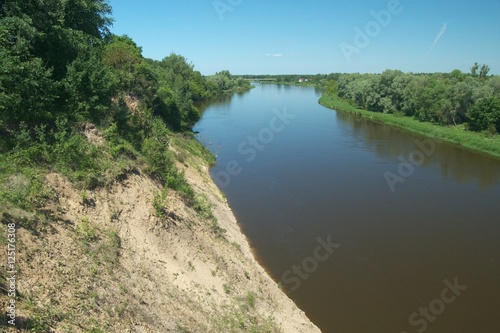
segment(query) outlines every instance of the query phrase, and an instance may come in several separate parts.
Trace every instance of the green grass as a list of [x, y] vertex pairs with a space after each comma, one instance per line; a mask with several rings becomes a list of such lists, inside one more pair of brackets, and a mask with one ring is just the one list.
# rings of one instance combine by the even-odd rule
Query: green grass
[[227, 305], [223, 305], [222, 308], [223, 313], [222, 316], [215, 316], [213, 324], [217, 330], [221, 332], [236, 333], [242, 332], [253, 333], [274, 333], [283, 332], [277, 324], [272, 316], [265, 318], [259, 318], [256, 314], [255, 309], [247, 303], [255, 302], [254, 296], [250, 296], [250, 300], [243, 298], [241, 300], [246, 305], [243, 307], [232, 307]]
[[183, 133], [174, 133], [172, 138], [172, 142], [175, 147], [179, 150], [177, 157], [181, 163], [185, 163], [189, 156], [195, 156], [200, 158], [204, 161], [208, 163], [209, 166], [214, 166], [216, 162], [215, 156], [196, 139], [193, 133], [189, 132], [185, 132]]
[[223, 286], [224, 291], [226, 294], [230, 294], [231, 293], [231, 289], [229, 285], [225, 284]]
[[165, 217], [166, 213], [166, 202], [165, 202], [168, 195], [168, 190], [169, 189], [165, 188], [160, 192], [156, 193], [154, 196], [153, 202], [153, 206], [155, 210], [155, 215], [160, 218]]
[[339, 111], [349, 113], [378, 122], [410, 131], [427, 137], [434, 138], [451, 143], [459, 145], [467, 149], [487, 154], [500, 159], [500, 135], [489, 135], [485, 133], [481, 133], [468, 131], [462, 126], [443, 126], [426, 122], [421, 122], [411, 117], [408, 117], [369, 111], [360, 109], [343, 100], [336, 96], [329, 95], [324, 93], [318, 102], [324, 106]]

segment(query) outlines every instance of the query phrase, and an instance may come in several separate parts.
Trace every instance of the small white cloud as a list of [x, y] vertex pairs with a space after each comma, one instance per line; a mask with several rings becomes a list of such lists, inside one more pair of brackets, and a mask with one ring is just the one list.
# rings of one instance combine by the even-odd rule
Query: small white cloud
[[285, 56], [281, 53], [269, 54], [271, 53], [266, 53], [265, 56], [268, 57], [282, 57]]
[[435, 47], [439, 41], [446, 31], [447, 27], [447, 23], [444, 23], [440, 31], [436, 37], [432, 46], [428, 52], [431, 52]]

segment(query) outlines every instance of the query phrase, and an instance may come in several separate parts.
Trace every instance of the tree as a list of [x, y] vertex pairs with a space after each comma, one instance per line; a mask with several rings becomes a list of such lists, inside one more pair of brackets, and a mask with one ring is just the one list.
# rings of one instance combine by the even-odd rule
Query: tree
[[441, 120], [440, 113], [443, 107], [443, 104], [446, 99], [446, 86], [443, 81], [431, 76], [424, 77], [423, 86], [419, 90], [417, 94], [417, 107], [415, 112], [415, 116], [418, 120], [432, 122], [438, 122]]
[[[26, 16], [20, 17], [8, 16], [4, 12], [0, 22], [0, 124], [3, 129], [16, 130], [21, 122], [33, 124], [38, 120], [45, 121], [52, 117], [50, 112], [55, 106], [57, 83], [52, 80], [52, 70], [46, 67], [43, 59], [33, 55], [34, 41], [41, 36], [33, 25], [31, 19]], [[3, 9], [7, 9], [6, 3]]]
[[484, 64], [480, 66], [479, 65], [477, 62], [471, 67], [471, 75], [474, 77], [486, 78], [490, 70], [490, 68], [489, 66]]
[[481, 84], [477, 78], [467, 77], [465, 80], [451, 85], [448, 88], [447, 94], [448, 98], [446, 100], [447, 102], [446, 107], [443, 111], [443, 119], [446, 124], [456, 124], [464, 122], [467, 120], [467, 113], [474, 104], [475, 100], [475, 96], [474, 95], [477, 90], [481, 89]]
[[150, 64], [142, 57], [142, 49], [131, 39], [127, 36], [119, 36], [113, 35], [105, 46], [103, 53], [103, 61], [111, 70], [113, 82], [120, 93], [131, 94], [144, 99], [146, 103], [150, 103], [156, 91], [154, 88], [158, 80]]
[[337, 82], [333, 80], [328, 80], [325, 85], [326, 91], [329, 95], [336, 96], [337, 96], [338, 92], [338, 86]]
[[[473, 117], [475, 122], [470, 128], [483, 128], [483, 123], [496, 124], [495, 111], [490, 111], [488, 116], [484, 116], [482, 109], [471, 110], [478, 102], [495, 98], [500, 99], [500, 77], [494, 76], [488, 78], [489, 66], [476, 63], [471, 69], [471, 75], [467, 75], [458, 70], [454, 70], [449, 74], [415, 74], [409, 73], [405, 74], [399, 71], [386, 70], [381, 75], [367, 74], [343, 74], [338, 77], [338, 96], [353, 102], [358, 106], [368, 110], [390, 113], [401, 111], [407, 116], [414, 116], [417, 120], [435, 122], [445, 125], [456, 125], [469, 121], [469, 116]], [[487, 110], [494, 110], [494, 107], [481, 106]]]
[[[89, 109], [100, 110], [105, 106], [106, 75], [102, 70], [98, 70], [100, 56], [98, 54], [102, 42], [108, 34], [108, 28], [111, 22], [109, 16], [111, 9], [105, 0], [80, 0], [76, 1], [54, 0], [3, 0], [0, 16], [1, 69], [0, 78], [0, 118], [3, 126], [8, 126], [14, 130], [21, 122], [47, 124], [54, 126], [54, 120], [60, 116], [77, 119], [79, 112], [88, 113]], [[91, 103], [82, 103], [93, 99]]]
[[488, 74], [490, 70], [490, 67], [486, 65], [482, 65], [482, 67], [481, 67], [479, 76], [482, 78], [486, 78], [486, 77]]
[[461, 82], [465, 80], [465, 74], [460, 71], [461, 70], [455, 69], [449, 75], [452, 81], [452, 82], [456, 83], [457, 82]]
[[473, 77], [477, 77], [478, 76], [479, 64], [476, 62], [471, 68], [471, 74]]
[[405, 98], [404, 94], [406, 88], [413, 78], [413, 74], [402, 74], [404, 75], [399, 75], [395, 77], [392, 83], [392, 99], [391, 97], [393, 107], [397, 111], [403, 111], [405, 103]]
[[489, 88], [490, 87], [494, 95], [500, 97], [500, 76], [493, 76], [487, 80], [487, 84]]
[[65, 103], [65, 107], [74, 111], [66, 116], [72, 118], [76, 121], [89, 120], [97, 124], [101, 122], [111, 105], [111, 99], [114, 89], [109, 69], [104, 65], [101, 53], [99, 49], [93, 49], [81, 53], [68, 67], [66, 77], [61, 81], [64, 88]]
[[489, 130], [493, 132], [500, 133], [500, 99], [495, 97], [491, 97], [480, 101], [468, 112], [469, 120], [469, 126], [471, 130], [476, 131]]

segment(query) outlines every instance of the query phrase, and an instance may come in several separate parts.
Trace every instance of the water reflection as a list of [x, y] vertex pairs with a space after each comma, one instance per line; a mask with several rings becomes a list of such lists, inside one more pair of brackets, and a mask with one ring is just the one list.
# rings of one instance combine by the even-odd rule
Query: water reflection
[[437, 142], [431, 139], [399, 129], [371, 121], [351, 114], [340, 112], [336, 112], [336, 120], [344, 124], [348, 124], [348, 129], [352, 129], [352, 134], [364, 145], [373, 150], [380, 158], [387, 159], [397, 160], [399, 156], [403, 156], [406, 160], [414, 151], [421, 151], [421, 147], [416, 144], [417, 140], [421, 142], [431, 142], [435, 146], [435, 150], [430, 156], [426, 156], [421, 167], [431, 167], [435, 165], [439, 166], [441, 174], [444, 178], [451, 178], [456, 181], [463, 182], [474, 182], [484, 188], [500, 183], [500, 170], [498, 161], [490, 157], [480, 153], [473, 152], [453, 144], [441, 142]]
[[224, 95], [217, 97], [212, 98], [204, 101], [195, 103], [195, 106], [202, 112], [203, 112], [209, 107], [213, 107], [230, 106], [233, 99], [237, 97], [241, 97], [246, 93], [240, 93], [242, 94], [229, 95], [231, 94]]

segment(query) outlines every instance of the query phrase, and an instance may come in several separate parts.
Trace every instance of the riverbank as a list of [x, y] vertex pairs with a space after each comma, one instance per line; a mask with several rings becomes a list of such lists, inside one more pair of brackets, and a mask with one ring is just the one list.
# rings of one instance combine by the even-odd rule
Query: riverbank
[[[169, 148], [175, 158], [175, 164], [193, 191], [196, 203], [191, 205], [180, 191], [166, 188], [159, 180], [147, 174], [148, 166], [140, 157], [107, 160], [111, 172], [106, 176], [105, 185], [82, 190], [64, 174], [38, 167], [40, 192], [46, 198], [40, 208], [32, 211], [13, 206], [11, 202], [0, 199], [0, 245], [7, 249], [7, 233], [15, 233], [16, 298], [14, 327], [0, 320], [2, 332], [17, 332], [24, 329], [33, 332], [269, 332], [277, 333], [296, 332], [317, 333], [321, 332], [281, 289], [258, 263], [226, 200], [210, 177], [209, 168], [211, 162], [202, 146], [191, 135], [173, 135]], [[18, 171], [8, 175], [0, 185], [0, 194], [8, 190], [14, 194], [34, 181]], [[106, 147], [109, 143], [100, 128], [92, 127], [84, 134], [92, 145]], [[0, 278], [5, 282], [8, 273], [6, 252], [0, 255]], [[6, 310], [13, 298], [3, 291], [0, 295], [0, 306]], [[7, 291], [3, 281], [0, 288]]]
[[451, 127], [446, 127], [425, 122], [421, 122], [410, 117], [399, 117], [392, 114], [387, 114], [359, 109], [338, 97], [324, 93], [318, 101], [321, 105], [334, 110], [350, 113], [358, 116], [413, 132], [428, 137], [437, 139], [461, 146], [467, 149], [489, 155], [500, 159], [500, 135], [488, 136], [482, 133], [471, 132], [466, 130], [461, 126]]

